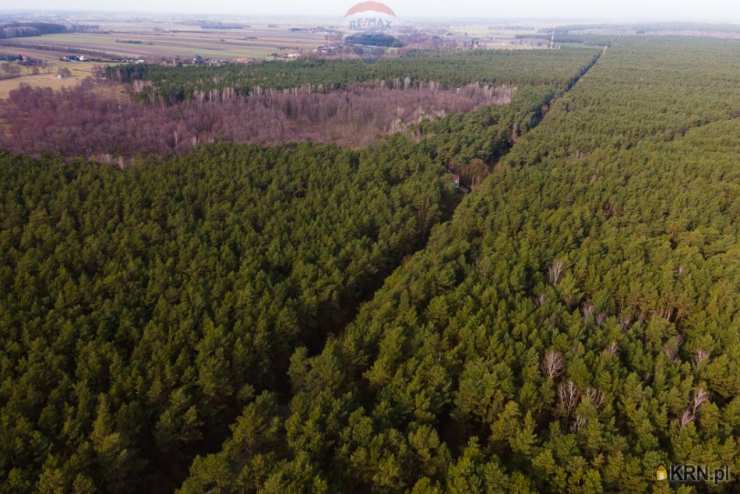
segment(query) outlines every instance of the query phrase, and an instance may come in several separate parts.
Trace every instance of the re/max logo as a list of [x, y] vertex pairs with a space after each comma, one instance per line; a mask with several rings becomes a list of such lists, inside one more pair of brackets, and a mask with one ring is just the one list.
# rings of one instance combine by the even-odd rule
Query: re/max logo
[[716, 484], [723, 482], [727, 482], [731, 480], [729, 466], [725, 465], [717, 468], [711, 468], [705, 465], [677, 464], [672, 464], [668, 472], [668, 480], [671, 482], [683, 483], [696, 482], [712, 482]]
[[382, 29], [389, 29], [393, 23], [389, 20], [380, 18], [363, 18], [350, 21], [350, 29], [357, 30], [373, 28]]

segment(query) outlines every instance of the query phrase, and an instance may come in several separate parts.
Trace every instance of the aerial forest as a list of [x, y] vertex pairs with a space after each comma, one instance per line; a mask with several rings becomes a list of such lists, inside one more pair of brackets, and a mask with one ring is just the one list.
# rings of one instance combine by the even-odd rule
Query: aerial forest
[[[99, 81], [59, 92], [22, 87], [0, 104], [0, 254], [0, 493], [462, 493], [736, 492], [737, 484], [656, 484], [656, 467], [676, 463], [721, 466], [740, 473], [740, 57], [740, 46], [720, 40], [669, 37], [595, 38], [556, 50], [417, 52], [378, 61], [298, 61], [212, 67], [110, 66]], [[112, 83], [126, 85], [127, 95], [115, 100], [105, 88]]]

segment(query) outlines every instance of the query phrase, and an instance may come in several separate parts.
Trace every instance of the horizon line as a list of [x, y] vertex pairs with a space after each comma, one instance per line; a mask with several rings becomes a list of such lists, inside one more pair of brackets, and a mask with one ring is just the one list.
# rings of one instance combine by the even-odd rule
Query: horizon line
[[[479, 15], [443, 15], [410, 15], [398, 16], [407, 19], [446, 21], [475, 21], [479, 22], [494, 21], [519, 21], [526, 20], [531, 21], [582, 22], [610, 24], [634, 24], [647, 22], [654, 23], [677, 23], [693, 25], [703, 24], [740, 26], [740, 20], [721, 20], [710, 18], [699, 19], [693, 18], [668, 18], [629, 16], [617, 17], [559, 16], [523, 16], [517, 15], [494, 17], [487, 14]], [[195, 17], [200, 16], [224, 16], [237, 17], [252, 16], [282, 18], [334, 18], [341, 19], [345, 15], [334, 13], [298, 13], [294, 14], [261, 12], [235, 12], [231, 13], [223, 12], [178, 12], [161, 10], [103, 10], [73, 8], [53, 9], [15, 8], [0, 8], [0, 14], [15, 14], [24, 13], [41, 15], [45, 14], [49, 15], [67, 13], [112, 14], [147, 15]]]

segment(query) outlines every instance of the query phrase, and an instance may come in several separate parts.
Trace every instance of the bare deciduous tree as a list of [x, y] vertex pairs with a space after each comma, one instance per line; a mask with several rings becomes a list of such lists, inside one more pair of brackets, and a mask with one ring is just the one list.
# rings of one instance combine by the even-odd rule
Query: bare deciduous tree
[[559, 403], [561, 408], [565, 415], [570, 415], [578, 404], [580, 397], [580, 392], [572, 381], [568, 381], [560, 384], [558, 388]]
[[709, 400], [709, 394], [702, 388], [697, 388], [694, 392], [693, 403], [692, 402], [693, 411], [694, 416], [702, 405]]
[[560, 352], [553, 350], [548, 350], [545, 354], [542, 363], [542, 368], [546, 375], [551, 379], [555, 379], [562, 371], [564, 364], [563, 356]]
[[599, 408], [603, 405], [605, 397], [603, 391], [597, 389], [592, 387], [586, 389], [585, 395], [589, 400], [595, 407]]
[[622, 331], [626, 331], [631, 326], [632, 322], [632, 315], [628, 313], [623, 313], [625, 314], [622, 314], [619, 321], [620, 327]]
[[605, 351], [607, 351], [605, 352], [611, 356], [617, 355], [616, 354], [618, 350], [618, 344], [616, 341], [612, 341], [607, 347]]
[[655, 311], [657, 312], [655, 313], [660, 317], [668, 321], [672, 321], [676, 312], [675, 308], [671, 306], [665, 306]]
[[673, 361], [678, 357], [678, 352], [685, 338], [681, 335], [678, 335], [672, 340], [666, 343], [664, 347], [664, 352], [669, 360]]
[[697, 414], [701, 406], [709, 400], [709, 395], [707, 391], [700, 387], [694, 390], [693, 398], [687, 409], [683, 413], [680, 419], [680, 427], [683, 428], [695, 420]]
[[593, 304], [587, 303], [582, 306], [582, 310], [584, 321], [586, 322], [590, 321], [593, 315], [594, 309], [594, 308]]
[[694, 416], [691, 411], [692, 410], [686, 409], [688, 410], [685, 410], [680, 419], [680, 426], [682, 430], [685, 427], [690, 423], [694, 421]]
[[572, 428], [574, 432], [581, 430], [588, 424], [588, 420], [587, 418], [577, 414], [573, 421]]
[[[384, 135], [403, 130], [422, 121], [454, 113], [468, 112], [485, 105], [504, 103], [500, 94], [473, 86], [460, 90], [433, 90], [425, 87], [406, 90], [367, 86], [354, 86], [340, 90], [318, 93], [296, 91], [274, 92], [242, 96], [228, 92], [212, 97], [200, 96], [191, 101], [169, 105], [152, 105], [106, 98], [97, 94], [90, 82], [78, 87], [57, 92], [25, 86], [13, 91], [0, 108], [0, 119], [8, 123], [6, 132], [0, 133], [0, 144], [7, 149], [28, 154], [57, 153], [69, 156], [131, 156], [139, 154], [170, 154], [188, 150], [198, 143], [219, 140], [263, 144], [271, 144], [298, 141], [310, 141], [362, 147]], [[487, 167], [473, 166], [468, 171], [480, 179]]]
[[554, 260], [548, 271], [548, 279], [551, 285], [555, 285], [559, 282], [562, 276], [564, 268], [564, 262], [560, 260]]
[[607, 316], [607, 314], [603, 312], [601, 312], [597, 315], [596, 319], [596, 323], [600, 326], [602, 326], [606, 320]]
[[701, 349], [698, 349], [695, 353], [693, 360], [695, 365], [698, 366], [705, 362], [708, 358], [710, 354], [706, 351]]

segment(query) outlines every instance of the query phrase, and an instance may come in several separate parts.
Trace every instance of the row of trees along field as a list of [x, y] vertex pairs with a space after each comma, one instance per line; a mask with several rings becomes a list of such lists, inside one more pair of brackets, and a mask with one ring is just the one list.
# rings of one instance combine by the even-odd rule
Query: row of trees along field
[[[0, 249], [6, 262], [0, 269], [0, 470], [1, 492], [171, 492], [186, 476], [193, 457], [220, 449], [234, 419], [246, 408], [274, 406], [271, 410], [286, 416], [293, 391], [288, 372], [294, 355], [319, 354], [328, 336], [341, 333], [358, 308], [402, 259], [422, 247], [433, 226], [448, 218], [461, 196], [447, 170], [457, 166], [469, 178], [499, 159], [517, 138], [542, 119], [544, 105], [561, 92], [592, 62], [593, 51], [581, 50], [570, 75], [557, 84], [521, 84], [511, 105], [495, 107], [425, 123], [421, 139], [393, 136], [365, 149], [352, 151], [326, 145], [300, 144], [270, 148], [216, 143], [176, 157], [139, 157], [123, 170], [78, 160], [0, 155]], [[531, 60], [520, 58], [522, 73], [541, 81], [551, 66], [541, 54], [533, 51]], [[282, 418], [266, 418], [282, 435]], [[261, 451], [246, 444], [245, 455]], [[282, 453], [273, 466], [285, 465]]]
[[599, 51], [585, 46], [556, 51], [538, 50], [441, 52], [415, 51], [399, 58], [381, 59], [370, 63], [362, 60], [341, 60], [337, 61], [315, 60], [261, 63], [252, 65], [232, 64], [221, 66], [196, 66], [168, 67], [157, 65], [136, 64], [107, 67], [106, 77], [120, 82], [137, 83], [141, 97], [144, 101], [173, 103], [188, 100], [220, 100], [278, 90], [320, 92], [349, 87], [358, 83], [374, 82], [384, 87], [395, 88], [423, 87], [440, 88], [457, 88], [472, 83], [499, 85], [566, 84], [578, 77], [578, 68], [585, 66], [584, 59], [596, 59]]
[[181, 492], [636, 492], [736, 492], [737, 482], [716, 486], [655, 484], [656, 466], [674, 463], [726, 466], [740, 472], [740, 172], [737, 161], [740, 150], [740, 46], [719, 40], [615, 39], [596, 67], [551, 109], [542, 124], [521, 139], [480, 189], [465, 198], [450, 222], [435, 228], [426, 247], [393, 273], [342, 335], [330, 338], [319, 355], [300, 348], [292, 355], [289, 370], [292, 397], [288, 409], [274, 392], [258, 393], [231, 427], [231, 435], [220, 452], [196, 458]]

